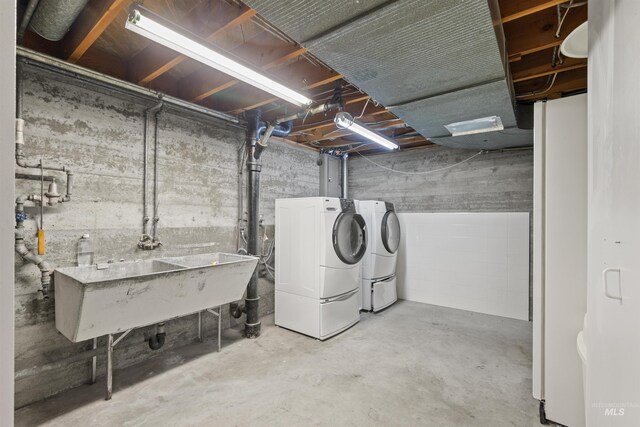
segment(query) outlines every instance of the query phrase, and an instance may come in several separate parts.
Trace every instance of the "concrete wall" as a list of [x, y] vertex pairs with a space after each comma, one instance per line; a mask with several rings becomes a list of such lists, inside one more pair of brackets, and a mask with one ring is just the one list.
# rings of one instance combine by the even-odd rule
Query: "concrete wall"
[[[159, 124], [159, 236], [164, 245], [156, 251], [139, 251], [136, 245], [141, 232], [142, 211], [143, 111], [154, 102], [121, 96], [91, 86], [79, 86], [77, 82], [55, 74], [28, 67], [23, 70], [24, 88], [25, 149], [29, 158], [68, 165], [75, 173], [75, 186], [72, 202], [45, 210], [46, 258], [54, 267], [75, 265], [77, 240], [84, 233], [89, 233], [94, 241], [96, 262], [221, 251], [236, 252], [237, 197], [237, 150], [244, 139], [244, 131], [200, 116], [189, 116], [169, 110], [161, 113]], [[90, 372], [89, 361], [69, 364], [63, 368], [50, 369], [53, 363], [89, 348], [89, 343], [72, 344], [54, 329], [54, 297], [45, 301], [38, 296], [39, 276], [37, 268], [16, 257], [15, 303], [16, 339], [16, 407], [22, 406], [58, 392], [87, 382]], [[318, 191], [318, 175], [315, 152], [291, 146], [281, 142], [273, 142], [263, 156], [262, 211], [269, 236], [273, 235], [275, 197], [315, 196]], [[167, 345], [157, 352], [152, 352], [143, 341], [146, 330], [133, 331], [116, 349], [116, 368], [134, 364], [170, 348], [194, 342], [197, 332], [195, 315], [167, 322]], [[273, 311], [273, 284], [266, 275], [260, 284], [262, 316]], [[20, 180], [16, 182], [16, 194], [31, 194], [39, 191], [39, 182]], [[25, 224], [31, 237], [36, 231], [40, 208], [27, 208], [30, 218]], [[214, 316], [205, 316], [205, 326], [211, 338], [216, 322]], [[226, 307], [222, 317], [224, 327], [229, 327], [230, 319]], [[104, 358], [98, 357], [98, 373], [102, 375]], [[153, 167], [150, 163], [149, 177], [153, 177]]]
[[[398, 212], [533, 212], [533, 150], [517, 151], [494, 152], [480, 155], [467, 162], [443, 171], [426, 174], [401, 174], [382, 169], [357, 154], [351, 156], [349, 162], [349, 197], [357, 199], [378, 199], [393, 202]], [[391, 154], [371, 156], [367, 158], [388, 168], [410, 172], [417, 172], [441, 169], [462, 161], [473, 155], [474, 151], [454, 149], [438, 146], [406, 150]]]

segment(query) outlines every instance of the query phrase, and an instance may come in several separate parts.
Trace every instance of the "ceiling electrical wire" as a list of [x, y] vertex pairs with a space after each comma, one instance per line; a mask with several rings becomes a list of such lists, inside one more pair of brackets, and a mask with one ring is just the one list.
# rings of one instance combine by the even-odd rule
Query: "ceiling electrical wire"
[[[562, 16], [559, 20], [559, 22], [557, 30], [555, 34], [555, 38], [560, 38], [561, 30], [565, 20], [573, 5], [574, 0], [570, 0], [569, 4], [567, 5], [565, 13]], [[560, 11], [560, 7], [558, 7], [558, 12]]]
[[366, 101], [362, 111], [360, 115], [356, 117], [354, 117], [354, 119], [358, 119], [361, 118], [364, 114], [369, 103], [371, 99], [369, 96]]
[[546, 94], [548, 92], [552, 89], [555, 83], [558, 73], [555, 73], [547, 79], [548, 83], [546, 87], [546, 88], [540, 90], [527, 93], [519, 95], [516, 96], [516, 99], [533, 96]]
[[410, 175], [424, 175], [439, 172], [450, 169], [467, 162], [480, 155], [486, 152], [485, 150], [481, 150], [475, 154], [457, 163], [441, 168], [433, 170], [427, 171], [414, 172], [402, 171], [396, 170], [377, 163], [373, 161], [367, 157], [356, 151], [357, 154], [369, 162], [385, 170], [401, 174]]

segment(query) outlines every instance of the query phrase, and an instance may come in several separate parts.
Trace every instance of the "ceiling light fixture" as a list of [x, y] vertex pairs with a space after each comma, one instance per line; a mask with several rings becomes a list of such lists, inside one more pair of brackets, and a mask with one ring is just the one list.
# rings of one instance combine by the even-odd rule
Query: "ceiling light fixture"
[[348, 112], [338, 112], [333, 120], [338, 128], [352, 131], [360, 135], [389, 149], [399, 149], [398, 145], [381, 133], [371, 130], [355, 121], [353, 117]]
[[564, 56], [572, 58], [588, 58], [588, 22], [584, 22], [570, 33], [562, 43], [560, 47], [561, 52]]
[[453, 123], [443, 126], [450, 132], [453, 137], [458, 136], [467, 135], [490, 132], [503, 130], [504, 128], [503, 124], [499, 116], [490, 116], [471, 120]]
[[130, 30], [193, 59], [227, 74], [237, 79], [256, 87], [293, 104], [302, 107], [310, 105], [312, 100], [297, 92], [210, 48], [206, 46], [206, 42], [198, 42], [198, 37], [156, 15], [139, 5], [135, 5], [131, 8], [125, 27]]

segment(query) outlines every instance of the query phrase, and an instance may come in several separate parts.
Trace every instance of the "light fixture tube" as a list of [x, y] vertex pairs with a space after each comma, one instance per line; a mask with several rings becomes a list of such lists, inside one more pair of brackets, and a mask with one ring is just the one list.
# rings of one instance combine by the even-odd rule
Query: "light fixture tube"
[[256, 87], [295, 105], [302, 107], [310, 105], [312, 100], [301, 94], [213, 50], [201, 43], [161, 23], [161, 19], [152, 18], [153, 14], [137, 5], [131, 9], [125, 28], [211, 67], [216, 69], [244, 82]]
[[452, 136], [459, 136], [476, 134], [503, 130], [504, 128], [503, 124], [499, 116], [492, 116], [459, 122], [444, 125], [446, 129], [450, 132]]
[[399, 146], [382, 134], [372, 130], [356, 122], [350, 114], [346, 112], [338, 112], [334, 118], [334, 122], [339, 129], [347, 129], [360, 135], [389, 149], [398, 149]]

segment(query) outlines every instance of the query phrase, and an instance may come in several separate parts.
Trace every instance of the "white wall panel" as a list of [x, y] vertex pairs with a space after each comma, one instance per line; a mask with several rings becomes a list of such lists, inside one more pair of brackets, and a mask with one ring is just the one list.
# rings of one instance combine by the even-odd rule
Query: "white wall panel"
[[399, 213], [402, 230], [402, 239], [398, 259], [398, 296], [403, 299], [525, 320], [529, 317], [529, 213]]

